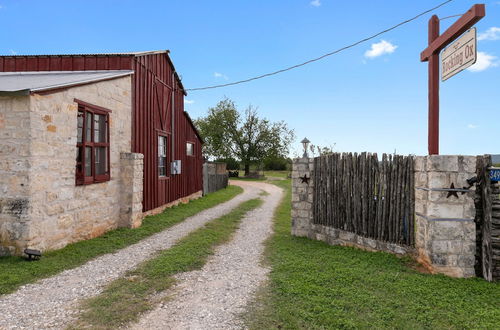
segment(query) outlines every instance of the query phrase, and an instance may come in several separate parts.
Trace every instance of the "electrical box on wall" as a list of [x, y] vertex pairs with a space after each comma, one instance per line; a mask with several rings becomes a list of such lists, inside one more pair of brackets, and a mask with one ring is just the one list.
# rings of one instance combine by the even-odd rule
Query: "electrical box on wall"
[[175, 161], [171, 162], [171, 174], [181, 174], [181, 160], [173, 160]]

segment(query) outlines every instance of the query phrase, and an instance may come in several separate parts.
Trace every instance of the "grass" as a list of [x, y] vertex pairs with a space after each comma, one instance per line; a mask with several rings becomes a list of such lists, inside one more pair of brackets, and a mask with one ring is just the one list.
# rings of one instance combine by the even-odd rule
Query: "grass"
[[253, 329], [281, 328], [286, 329], [329, 329], [380, 328], [405, 329], [462, 329], [466, 328], [495, 329], [500, 323], [500, 286], [478, 278], [468, 279], [455, 279], [440, 275], [422, 274], [408, 267], [408, 259], [400, 259], [390, 254], [381, 252], [372, 253], [348, 247], [330, 246], [322, 242], [290, 236], [290, 180], [272, 182], [286, 189], [286, 195], [275, 215], [275, 233], [267, 243], [266, 252], [266, 261], [272, 268], [268, 285], [262, 291], [246, 317], [248, 326]]
[[125, 228], [116, 229], [96, 238], [71, 244], [62, 249], [48, 252], [44, 254], [40, 261], [28, 262], [19, 257], [0, 257], [0, 295], [15, 291], [20, 286], [56, 274], [64, 270], [76, 267], [97, 256], [112, 252], [137, 242], [155, 233], [159, 232], [180, 222], [186, 218], [232, 198], [243, 191], [239, 186], [229, 186], [228, 188], [208, 195], [202, 198], [168, 209], [163, 213], [145, 218], [141, 227], [135, 229]]
[[264, 175], [267, 177], [288, 178], [287, 177], [287, 175], [292, 172], [290, 171], [264, 171]]
[[84, 310], [74, 328], [110, 329], [125, 325], [138, 319], [141, 314], [153, 308], [158, 301], [154, 299], [156, 293], [166, 290], [174, 283], [173, 274], [202, 268], [207, 259], [214, 251], [215, 247], [228, 241], [238, 227], [240, 221], [247, 212], [262, 204], [262, 199], [252, 199], [241, 204], [228, 214], [208, 223], [203, 227], [193, 232], [181, 240], [171, 248], [163, 251], [156, 257], [145, 262], [134, 270], [127, 273], [125, 277], [114, 281], [101, 294], [86, 301], [83, 306]]
[[248, 178], [243, 176], [243, 172], [240, 172], [242, 176], [238, 177], [231, 177], [230, 180], [252, 181], [274, 181], [273, 178], [286, 179], [288, 174], [291, 173], [288, 171], [264, 171], [264, 178]]

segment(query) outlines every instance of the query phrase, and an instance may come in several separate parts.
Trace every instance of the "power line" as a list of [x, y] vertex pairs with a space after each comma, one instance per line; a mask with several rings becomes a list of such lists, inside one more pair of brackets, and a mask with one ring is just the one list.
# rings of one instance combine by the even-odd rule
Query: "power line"
[[456, 14], [458, 15], [453, 15], [445, 17], [439, 19], [441, 22], [441, 20], [445, 20], [450, 18], [459, 17], [457, 16], [461, 16], [464, 14]]
[[328, 53], [316, 58], [282, 69], [250, 78], [229, 83], [222, 84], [203, 87], [193, 88], [186, 89], [186, 91], [194, 91], [211, 89], [225, 87], [249, 82], [255, 80], [260, 79], [281, 73], [287, 71], [315, 62], [332, 55], [336, 54], [370, 40], [395, 29], [399, 27], [417, 19], [422, 16], [439, 8], [455, 0], [447, 0], [440, 4], [417, 15], [407, 20], [401, 22], [391, 27], [366, 38], [360, 40], [354, 43], [344, 47], [338, 49]]

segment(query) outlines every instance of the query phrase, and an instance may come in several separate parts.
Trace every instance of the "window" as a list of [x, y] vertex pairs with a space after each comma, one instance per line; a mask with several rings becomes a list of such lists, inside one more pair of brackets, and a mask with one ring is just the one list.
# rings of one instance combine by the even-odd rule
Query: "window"
[[160, 136], [162, 135], [158, 136], [158, 175], [162, 177], [168, 176], [167, 175], [167, 137], [165, 136]]
[[186, 144], [186, 155], [189, 156], [194, 156], [194, 143], [188, 142]]
[[76, 184], [79, 185], [101, 182], [110, 180], [110, 170], [109, 157], [110, 153], [109, 140], [109, 115], [110, 111], [81, 101], [75, 100], [78, 104], [77, 127], [76, 164]]

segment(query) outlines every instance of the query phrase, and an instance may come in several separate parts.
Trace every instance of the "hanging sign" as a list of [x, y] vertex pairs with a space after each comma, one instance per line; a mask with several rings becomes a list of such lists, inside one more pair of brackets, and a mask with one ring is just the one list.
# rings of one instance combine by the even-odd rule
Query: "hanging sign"
[[496, 182], [500, 181], [500, 168], [491, 168], [489, 171], [491, 181], [496, 181]]
[[441, 74], [442, 82], [446, 80], [477, 62], [477, 49], [476, 28], [474, 27], [467, 31], [458, 39], [441, 52]]

